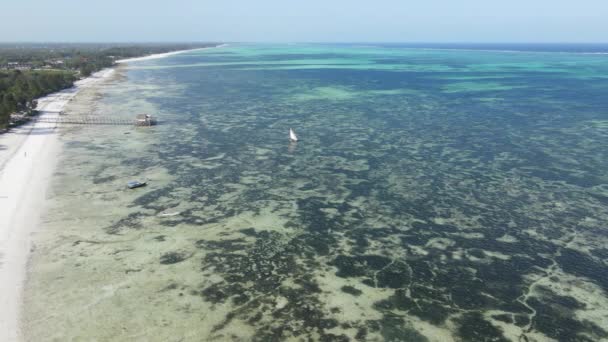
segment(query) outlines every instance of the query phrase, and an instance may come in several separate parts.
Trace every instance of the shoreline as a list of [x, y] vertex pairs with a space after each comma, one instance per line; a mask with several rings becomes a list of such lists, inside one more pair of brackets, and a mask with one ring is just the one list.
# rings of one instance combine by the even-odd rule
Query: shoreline
[[[41, 216], [44, 212], [46, 194], [61, 151], [61, 144], [58, 134], [57, 124], [32, 121], [2, 134], [0, 141], [0, 201], [0, 244], [0, 306], [0, 341], [20, 341], [22, 337], [21, 324], [22, 296], [27, 274], [27, 266], [31, 249], [33, 248], [31, 236], [39, 227]], [[89, 77], [75, 82], [74, 87], [57, 92], [38, 99], [39, 117], [56, 117], [79, 92], [107, 79], [115, 73], [115, 68], [108, 68], [95, 73]]]
[[151, 60], [163, 58], [188, 52], [224, 47], [228, 44], [221, 44], [216, 46], [210, 47], [204, 47], [191, 49], [181, 50], [163, 53], [147, 55], [147, 56], [136, 57], [118, 60], [115, 61], [115, 63], [120, 64], [149, 60]]
[[[0, 218], [0, 264], [0, 306], [0, 341], [23, 341], [22, 321], [24, 285], [27, 280], [30, 253], [35, 247], [32, 243], [32, 234], [38, 230], [41, 218], [45, 211], [46, 198], [62, 147], [59, 137], [57, 124], [46, 123], [34, 120], [10, 129], [0, 135]], [[110, 78], [125, 63], [162, 58], [186, 52], [208, 48], [193, 49], [176, 51], [116, 61], [117, 65], [99, 71], [86, 78], [76, 81], [73, 87], [59, 91], [37, 99], [38, 105], [39, 117], [57, 117], [80, 91]], [[212, 48], [227, 46], [223, 44]]]
[[[89, 77], [75, 81], [73, 86], [41, 97], [34, 100], [41, 101], [56, 94], [62, 93], [74, 88], [76, 88], [80, 85], [87, 84], [88, 80], [97, 78], [99, 74], [113, 70], [131, 62], [159, 59], [188, 52], [223, 47], [228, 46], [228, 44], [218, 44], [220, 45], [209, 47], [205, 47], [173, 51], [162, 53], [116, 60], [113, 66], [100, 70], [90, 75]], [[34, 121], [35, 121], [35, 118], [30, 118], [23, 122], [0, 130], [0, 138], [4, 134], [8, 133], [14, 130], [19, 130], [19, 128], [23, 128]], [[0, 171], [3, 165], [2, 158], [0, 158]], [[40, 105], [38, 105], [36, 110], [40, 111]], [[0, 144], [0, 152], [2, 149], [2, 144]], [[39, 113], [36, 117], [40, 117]], [[12, 145], [16, 143], [8, 143]]]

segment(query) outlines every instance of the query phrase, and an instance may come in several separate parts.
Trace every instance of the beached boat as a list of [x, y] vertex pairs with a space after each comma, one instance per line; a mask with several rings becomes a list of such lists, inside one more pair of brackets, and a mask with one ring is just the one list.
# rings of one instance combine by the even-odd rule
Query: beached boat
[[134, 189], [136, 188], [145, 186], [147, 183], [148, 182], [131, 181], [127, 183], [127, 187], [130, 189]]
[[293, 142], [297, 142], [298, 140], [298, 139], [294, 131], [290, 128], [289, 133], [290, 141]]

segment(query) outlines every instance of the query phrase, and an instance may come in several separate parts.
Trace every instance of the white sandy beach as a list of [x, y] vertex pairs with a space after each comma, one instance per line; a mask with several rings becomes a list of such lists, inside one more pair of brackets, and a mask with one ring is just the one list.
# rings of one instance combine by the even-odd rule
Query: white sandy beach
[[182, 50], [165, 53], [148, 55], [148, 56], [139, 57], [124, 59], [114, 61], [117, 63], [125, 63], [141, 61], [157, 59], [179, 54], [192, 51], [201, 50], [199, 49], [190, 49], [188, 50]]
[[175, 55], [184, 53], [212, 48], [219, 48], [227, 46], [227, 44], [223, 44], [213, 47], [207, 47], [192, 49], [174, 51], [165, 53], [148, 55], [149, 56], [138, 57], [118, 60], [114, 61], [121, 64], [125, 63], [141, 61], [157, 59], [163, 58]]
[[126, 63], [140, 61], [156, 59], [162, 58], [170, 56], [179, 54], [190, 51], [194, 51], [192, 50], [178, 50], [180, 51], [175, 51], [166, 53], [158, 54], [154, 54], [146, 56], [117, 60], [114, 62], [119, 63]]
[[[28, 256], [32, 247], [30, 236], [37, 229], [44, 206], [49, 180], [55, 168], [61, 146], [58, 137], [55, 124], [32, 122], [0, 135], [0, 218], [0, 291], [0, 341], [6, 342], [20, 340], [21, 334], [19, 327], [23, 285], [26, 275]], [[38, 109], [43, 117], [52, 117], [58, 115], [79, 91], [109, 77], [114, 73], [114, 69], [104, 69], [88, 78], [76, 82], [75, 87], [58, 92], [38, 100]]]
[[[22, 294], [27, 274], [27, 266], [29, 254], [32, 248], [31, 236], [38, 228], [41, 216], [44, 212], [46, 193], [61, 150], [61, 145], [58, 137], [56, 124], [32, 122], [0, 135], [0, 218], [0, 292], [0, 341], [5, 342], [22, 340], [22, 332], [20, 331]], [[38, 99], [38, 108], [41, 117], [51, 117], [60, 115], [70, 101], [83, 89], [110, 77], [116, 71], [111, 68], [97, 72], [90, 77], [76, 82], [74, 87]], [[162, 58], [198, 49], [171, 52], [115, 61], [119, 63], [125, 63]]]

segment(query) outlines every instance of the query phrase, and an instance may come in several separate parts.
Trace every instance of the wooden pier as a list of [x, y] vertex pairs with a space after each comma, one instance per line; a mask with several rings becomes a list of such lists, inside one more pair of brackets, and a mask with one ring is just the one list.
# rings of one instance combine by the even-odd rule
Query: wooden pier
[[156, 124], [156, 119], [150, 117], [146, 120], [142, 121], [137, 119], [132, 120], [121, 118], [116, 118], [97, 116], [54, 116], [50, 117], [46, 116], [42, 116], [34, 119], [34, 121], [39, 122], [57, 124], [82, 125], [122, 125], [151, 126]]

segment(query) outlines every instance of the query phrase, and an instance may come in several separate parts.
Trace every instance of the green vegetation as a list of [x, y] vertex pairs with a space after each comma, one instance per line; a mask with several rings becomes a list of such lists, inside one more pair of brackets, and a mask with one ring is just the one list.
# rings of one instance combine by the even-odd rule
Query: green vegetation
[[114, 65], [116, 60], [172, 51], [216, 46], [212, 43], [184, 43], [182, 44], [0, 44], [0, 129], [7, 127], [11, 121], [11, 114], [20, 113], [21, 119], [33, 114], [36, 106], [35, 99], [72, 86], [74, 81], [80, 78], [86, 77], [97, 71]]
[[0, 127], [5, 127], [9, 124], [10, 114], [16, 112], [25, 112], [31, 115], [36, 105], [35, 99], [50, 93], [73, 86], [76, 77], [73, 72], [59, 70], [59, 71], [46, 70], [44, 71], [32, 71], [10, 70], [8, 71], [0, 71]]

